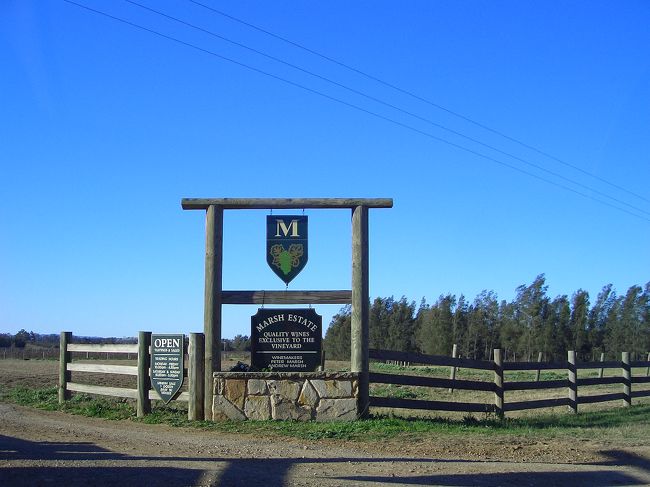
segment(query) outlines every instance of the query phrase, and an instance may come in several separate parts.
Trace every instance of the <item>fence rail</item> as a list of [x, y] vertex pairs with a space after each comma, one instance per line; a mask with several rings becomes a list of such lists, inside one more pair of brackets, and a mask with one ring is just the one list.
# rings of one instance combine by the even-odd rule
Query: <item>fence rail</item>
[[[69, 332], [62, 332], [60, 338], [59, 390], [58, 395], [60, 404], [70, 398], [72, 392], [77, 392], [132, 399], [136, 400], [137, 415], [141, 417], [151, 412], [151, 400], [161, 400], [160, 395], [151, 388], [150, 361], [151, 333], [144, 331], [139, 333], [137, 344], [105, 344], [71, 343], [73, 335]], [[188, 418], [193, 420], [204, 419], [203, 403], [204, 399], [203, 377], [204, 345], [203, 334], [194, 334], [190, 335], [189, 345], [185, 343], [186, 359], [183, 374], [184, 379], [189, 377], [189, 390], [178, 394], [173, 400], [188, 402]], [[111, 374], [133, 376], [137, 377], [137, 388], [112, 387], [72, 381], [72, 372]], [[125, 365], [82, 363], [72, 361], [72, 352], [128, 354], [135, 354], [137, 358], [137, 366]]]
[[503, 406], [503, 411], [506, 412], [511, 411], [544, 408], [562, 406], [569, 406], [571, 401], [567, 398], [554, 398], [552, 399], [532, 400], [515, 402], [505, 403]]
[[[371, 396], [369, 400], [370, 406], [379, 407], [435, 410], [439, 411], [494, 412], [503, 418], [504, 412], [562, 406], [567, 406], [574, 412], [578, 412], [578, 405], [620, 400], [627, 406], [631, 405], [632, 398], [650, 397], [650, 390], [631, 391], [632, 384], [650, 384], [650, 377], [632, 376], [631, 367], [647, 367], [650, 372], [650, 361], [629, 361], [629, 353], [623, 351], [620, 361], [576, 362], [576, 355], [574, 351], [568, 351], [566, 362], [501, 362], [501, 350], [494, 349], [494, 361], [482, 361], [451, 357], [371, 349], [369, 353], [371, 359], [390, 362], [430, 365], [457, 368], [475, 369], [494, 372], [494, 382], [485, 381], [451, 379], [408, 375], [371, 372], [369, 376], [370, 383], [415, 386], [419, 387], [446, 388], [450, 390], [486, 391], [494, 393], [494, 404], [472, 402], [440, 401]], [[503, 392], [516, 391], [559, 389], [567, 389], [567, 397], [505, 402]], [[598, 385], [622, 385], [622, 392], [586, 395], [578, 395], [579, 388]], [[537, 371], [537, 381], [506, 381], [505, 371]], [[539, 381], [539, 370], [566, 371], [567, 379], [560, 379]], [[577, 370], [600, 369], [598, 378], [577, 378]], [[602, 369], [620, 369], [620, 376], [603, 377]]]
[[102, 364], [68, 363], [67, 370], [71, 371], [103, 373], [138, 376], [138, 367], [136, 366], [108, 365]]

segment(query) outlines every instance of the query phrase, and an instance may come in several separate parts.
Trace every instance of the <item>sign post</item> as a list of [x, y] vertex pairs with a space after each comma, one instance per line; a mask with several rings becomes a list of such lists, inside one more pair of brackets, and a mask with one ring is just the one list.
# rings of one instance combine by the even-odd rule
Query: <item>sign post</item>
[[153, 334], [151, 338], [151, 382], [153, 387], [165, 403], [169, 403], [178, 392], [183, 384], [184, 356], [184, 335], [180, 334]]
[[321, 363], [322, 337], [322, 316], [318, 315], [313, 308], [306, 309], [259, 309], [256, 315], [251, 317], [251, 362], [253, 367], [260, 370], [268, 369], [275, 371], [311, 372], [317, 370]]
[[[369, 330], [368, 233], [368, 209], [373, 208], [392, 208], [393, 202], [392, 198], [183, 198], [181, 202], [183, 210], [204, 210], [206, 214], [206, 230], [204, 331], [206, 340], [205, 367], [205, 397], [206, 419], [210, 417], [209, 412], [213, 402], [212, 373], [219, 369], [219, 345], [221, 341], [221, 307], [225, 304], [293, 305], [298, 304], [351, 304], [351, 372], [360, 373], [359, 395], [361, 415], [367, 415], [369, 366], [368, 351]], [[240, 290], [226, 291], [222, 289], [222, 255], [223, 211], [244, 209], [343, 209], [352, 210], [352, 290], [318, 291], [313, 290], [291, 291]], [[300, 224], [301, 217], [271, 215], [267, 220], [267, 261], [271, 268], [287, 285], [304, 266], [307, 257], [306, 240]]]

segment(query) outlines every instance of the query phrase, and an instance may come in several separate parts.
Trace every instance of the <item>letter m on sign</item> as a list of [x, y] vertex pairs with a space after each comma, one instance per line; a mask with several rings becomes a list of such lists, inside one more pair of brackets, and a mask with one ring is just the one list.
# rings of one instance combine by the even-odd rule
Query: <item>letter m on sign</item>
[[302, 270], [307, 262], [308, 252], [308, 216], [286, 215], [267, 215], [266, 250], [267, 262], [273, 272], [287, 284]]

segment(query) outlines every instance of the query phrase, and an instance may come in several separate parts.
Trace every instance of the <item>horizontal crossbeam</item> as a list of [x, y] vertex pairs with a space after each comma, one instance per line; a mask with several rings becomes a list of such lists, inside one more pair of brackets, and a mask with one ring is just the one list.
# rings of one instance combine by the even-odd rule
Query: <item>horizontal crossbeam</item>
[[225, 209], [310, 209], [319, 208], [323, 209], [350, 208], [354, 208], [360, 206], [371, 208], [393, 208], [393, 198], [183, 198], [181, 202], [182, 208], [186, 210], [206, 209], [210, 206], [219, 206]]
[[242, 290], [238, 291], [221, 291], [222, 304], [257, 304], [261, 305], [268, 304], [351, 304], [352, 292], [349, 290], [330, 290], [308, 291], [247, 291]]

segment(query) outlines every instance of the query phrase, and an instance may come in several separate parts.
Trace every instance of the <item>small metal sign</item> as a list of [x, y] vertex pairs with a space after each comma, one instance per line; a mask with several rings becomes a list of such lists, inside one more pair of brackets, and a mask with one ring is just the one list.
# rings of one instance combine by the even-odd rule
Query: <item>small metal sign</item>
[[271, 215], [267, 217], [267, 242], [266, 246], [267, 262], [273, 271], [288, 285], [291, 280], [296, 277], [306, 264], [308, 259], [308, 234], [307, 230], [308, 220], [307, 216], [288, 215], [290, 216]]
[[178, 392], [183, 384], [184, 358], [184, 334], [152, 334], [151, 345], [151, 382], [153, 387], [165, 403], [169, 403]]
[[304, 372], [315, 371], [321, 363], [322, 323], [322, 316], [318, 315], [313, 308], [303, 309], [258, 309], [257, 314], [251, 317], [251, 365], [259, 370], [268, 369], [275, 371], [300, 371]]

